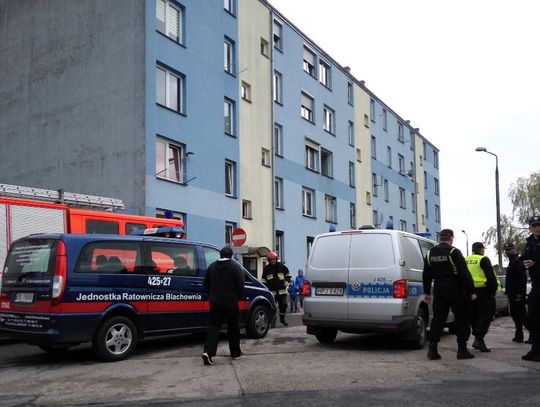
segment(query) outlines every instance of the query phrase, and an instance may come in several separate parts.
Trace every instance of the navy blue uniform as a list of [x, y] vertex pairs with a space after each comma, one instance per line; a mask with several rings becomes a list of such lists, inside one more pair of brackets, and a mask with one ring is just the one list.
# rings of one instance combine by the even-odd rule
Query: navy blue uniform
[[529, 323], [529, 327], [532, 343], [530, 354], [540, 359], [540, 239], [531, 234], [527, 239], [525, 251], [523, 252], [522, 260], [530, 260], [534, 261], [534, 265], [528, 269], [532, 284], [532, 288], [528, 298]]
[[523, 342], [523, 327], [528, 328], [527, 319], [526, 298], [527, 292], [526, 294], [527, 277], [526, 272], [522, 265], [520, 257], [516, 254], [512, 255], [508, 255], [509, 262], [506, 271], [506, 279], [505, 294], [507, 295], [509, 304], [509, 311], [515, 325], [515, 335], [514, 340], [518, 342]]

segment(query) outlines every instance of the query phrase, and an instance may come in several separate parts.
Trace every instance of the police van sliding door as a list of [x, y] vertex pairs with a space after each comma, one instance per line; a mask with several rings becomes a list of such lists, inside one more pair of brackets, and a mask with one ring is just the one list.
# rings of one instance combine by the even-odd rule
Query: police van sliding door
[[206, 326], [207, 321], [202, 316], [206, 315], [208, 310], [208, 304], [202, 296], [203, 288], [203, 277], [201, 276], [196, 246], [189, 244], [150, 242], [145, 242], [148, 258], [150, 263], [147, 288], [149, 296], [148, 307], [148, 314], [145, 319], [145, 329], [149, 331], [162, 331], [179, 332], [197, 327]]
[[386, 319], [391, 320], [392, 316], [401, 314], [401, 309], [396, 310], [393, 298], [393, 283], [399, 275], [399, 267], [396, 263], [396, 257], [391, 234], [384, 233], [365, 233], [353, 234], [351, 241], [349, 272], [349, 319], [371, 321]]

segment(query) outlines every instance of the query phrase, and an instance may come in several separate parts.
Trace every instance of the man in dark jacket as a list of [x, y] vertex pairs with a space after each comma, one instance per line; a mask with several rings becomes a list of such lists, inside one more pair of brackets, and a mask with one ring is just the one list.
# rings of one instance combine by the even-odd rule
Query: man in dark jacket
[[529, 221], [529, 228], [532, 234], [527, 238], [525, 251], [522, 256], [523, 261], [523, 265], [528, 271], [532, 284], [532, 288], [529, 294], [528, 301], [529, 322], [528, 322], [532, 343], [531, 350], [521, 358], [524, 360], [540, 362], [540, 216], [534, 214]]
[[423, 278], [424, 300], [429, 303], [431, 299], [431, 285], [434, 280], [433, 295], [433, 316], [428, 339], [429, 341], [428, 359], [437, 360], [441, 358], [437, 348], [450, 308], [451, 308], [455, 317], [455, 324], [458, 348], [457, 359], [470, 359], [474, 357], [467, 348], [467, 341], [470, 335], [470, 322], [469, 318], [470, 308], [470, 301], [476, 299], [474, 292], [474, 286], [463, 256], [459, 249], [452, 246], [454, 235], [452, 229], [443, 229], [440, 233], [440, 243], [428, 251], [424, 260]]
[[509, 261], [506, 270], [506, 276], [505, 293], [508, 299], [510, 317], [512, 317], [515, 327], [515, 334], [512, 341], [522, 343], [524, 340], [523, 327], [527, 328], [526, 292], [527, 278], [526, 272], [522, 265], [521, 260], [515, 248], [514, 244], [507, 242], [504, 246], [504, 252]]
[[231, 358], [234, 360], [242, 358], [240, 346], [239, 313], [239, 309], [238, 302], [241, 298], [244, 287], [245, 279], [244, 273], [242, 269], [237, 263], [232, 260], [233, 253], [231, 247], [223, 247], [220, 252], [220, 258], [209, 266], [204, 281], [204, 287], [208, 294], [210, 309], [210, 316], [211, 320], [207, 331], [207, 335], [202, 358], [205, 365], [212, 365], [214, 356], [216, 355], [219, 336], [219, 331], [224, 322], [227, 321], [227, 333]]
[[263, 268], [262, 281], [267, 287], [273, 293], [279, 308], [279, 312], [280, 322], [285, 326], [289, 326], [285, 319], [287, 306], [287, 287], [291, 279], [291, 275], [287, 267], [282, 263], [278, 261], [277, 253], [270, 251], [267, 255], [268, 264]]

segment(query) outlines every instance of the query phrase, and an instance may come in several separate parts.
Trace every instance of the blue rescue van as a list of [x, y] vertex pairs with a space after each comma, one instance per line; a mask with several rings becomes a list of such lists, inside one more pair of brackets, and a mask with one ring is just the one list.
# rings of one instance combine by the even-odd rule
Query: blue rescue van
[[[91, 341], [96, 355], [104, 361], [117, 361], [127, 358], [133, 351], [138, 341], [145, 337], [205, 331], [209, 321], [209, 305], [207, 295], [203, 288], [203, 281], [208, 266], [219, 258], [219, 248], [209, 244], [178, 239], [137, 236], [66, 234], [37, 234], [14, 241], [9, 251], [2, 274], [0, 290], [0, 328], [7, 337], [17, 338], [51, 353], [60, 353], [77, 344]], [[275, 302], [271, 293], [255, 278], [246, 271], [246, 281], [243, 297], [239, 304], [241, 312], [240, 320], [250, 338], [263, 338], [267, 333], [275, 312]]]

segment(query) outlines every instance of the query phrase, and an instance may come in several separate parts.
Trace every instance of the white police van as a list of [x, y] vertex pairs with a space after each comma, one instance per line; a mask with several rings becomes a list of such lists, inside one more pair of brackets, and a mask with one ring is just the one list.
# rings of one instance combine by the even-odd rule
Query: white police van
[[356, 333], [381, 332], [398, 334], [415, 348], [424, 347], [426, 340], [426, 331], [430, 316], [430, 306], [423, 301], [423, 291], [422, 276], [424, 255], [437, 243], [421, 236], [400, 231], [369, 228], [329, 233], [318, 235], [315, 239], [307, 262], [303, 322], [307, 327], [307, 333], [315, 335], [321, 343], [333, 343], [338, 331]]

